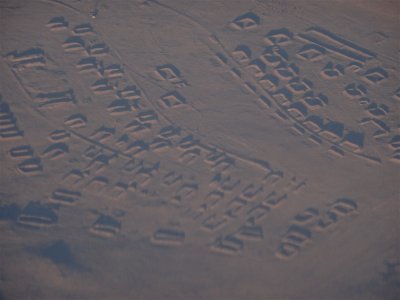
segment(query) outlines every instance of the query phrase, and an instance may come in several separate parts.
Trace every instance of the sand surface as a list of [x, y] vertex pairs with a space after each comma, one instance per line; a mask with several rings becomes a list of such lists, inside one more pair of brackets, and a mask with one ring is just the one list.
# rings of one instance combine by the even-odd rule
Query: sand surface
[[0, 0], [0, 299], [149, 299], [198, 300], [341, 299], [400, 299], [399, 170], [400, 160], [399, 1], [329, 0], [169, 0]]

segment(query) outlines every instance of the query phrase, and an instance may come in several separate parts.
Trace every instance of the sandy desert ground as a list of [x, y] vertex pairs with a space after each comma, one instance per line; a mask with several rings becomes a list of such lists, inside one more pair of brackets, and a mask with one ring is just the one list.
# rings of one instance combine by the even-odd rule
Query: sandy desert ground
[[400, 139], [399, 0], [322, 0], [0, 0], [0, 175], [0, 299], [171, 299], [175, 300], [374, 299], [400, 299], [400, 254], [399, 191]]

